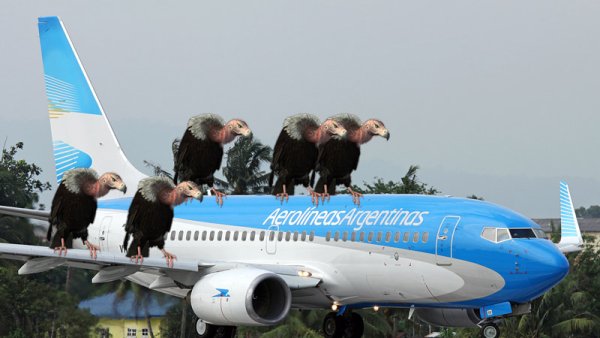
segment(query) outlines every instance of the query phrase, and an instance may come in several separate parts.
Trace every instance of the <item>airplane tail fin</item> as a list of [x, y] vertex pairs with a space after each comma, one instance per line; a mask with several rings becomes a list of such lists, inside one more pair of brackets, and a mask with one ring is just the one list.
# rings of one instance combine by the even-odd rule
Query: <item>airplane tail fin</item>
[[[48, 111], [51, 125], [57, 182], [60, 183], [66, 171], [76, 168], [93, 168], [100, 174], [109, 171], [118, 173], [129, 187], [136, 187], [139, 180], [146, 176], [137, 170], [128, 160], [122, 150], [90, 82], [72, 43], [60, 19], [55, 16], [37, 18], [44, 70], [44, 76], [48, 105]], [[130, 195], [137, 189], [130, 189]]]
[[569, 189], [567, 183], [560, 181], [560, 194], [561, 216], [561, 239], [558, 245], [559, 249], [563, 252], [574, 252], [582, 250], [583, 244], [583, 240], [574, 209]]

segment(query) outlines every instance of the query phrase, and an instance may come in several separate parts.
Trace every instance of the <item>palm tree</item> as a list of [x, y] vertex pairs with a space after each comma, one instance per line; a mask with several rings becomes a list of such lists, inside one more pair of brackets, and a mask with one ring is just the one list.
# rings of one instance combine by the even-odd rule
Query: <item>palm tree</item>
[[272, 151], [271, 147], [264, 145], [258, 140], [247, 138], [238, 138], [233, 147], [226, 152], [227, 159], [226, 165], [223, 169], [223, 173], [227, 180], [227, 184], [231, 194], [235, 195], [256, 194], [267, 192], [268, 172], [261, 170], [262, 163], [270, 163], [272, 156]]

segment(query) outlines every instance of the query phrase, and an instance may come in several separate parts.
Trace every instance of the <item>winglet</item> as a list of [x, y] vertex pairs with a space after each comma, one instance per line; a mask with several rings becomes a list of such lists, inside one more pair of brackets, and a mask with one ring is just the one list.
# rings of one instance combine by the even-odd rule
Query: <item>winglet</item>
[[581, 251], [583, 247], [583, 240], [574, 209], [568, 186], [566, 183], [561, 181], [560, 184], [560, 194], [561, 216], [561, 239], [557, 247], [564, 253]]

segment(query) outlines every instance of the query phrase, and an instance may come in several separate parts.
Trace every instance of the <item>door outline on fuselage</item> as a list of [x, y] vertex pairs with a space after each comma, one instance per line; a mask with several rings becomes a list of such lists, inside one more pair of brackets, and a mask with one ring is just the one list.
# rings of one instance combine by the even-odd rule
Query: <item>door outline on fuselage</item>
[[98, 244], [99, 246], [101, 251], [107, 251], [109, 250], [108, 243], [108, 235], [110, 227], [112, 222], [113, 216], [104, 216], [101, 222], [99, 227]]
[[277, 250], [277, 244], [279, 228], [279, 225], [271, 225], [267, 230], [265, 235], [266, 235], [265, 241], [266, 243], [266, 250], [267, 254], [275, 254]]
[[[461, 217], [452, 215], [453, 216], [445, 216], [440, 225], [437, 232], [436, 241], [435, 251], [436, 255], [436, 265], [452, 265], [453, 251], [453, 241], [455, 232]], [[449, 251], [449, 255], [447, 256], [443, 254]], [[445, 247], [449, 244], [449, 248]]]

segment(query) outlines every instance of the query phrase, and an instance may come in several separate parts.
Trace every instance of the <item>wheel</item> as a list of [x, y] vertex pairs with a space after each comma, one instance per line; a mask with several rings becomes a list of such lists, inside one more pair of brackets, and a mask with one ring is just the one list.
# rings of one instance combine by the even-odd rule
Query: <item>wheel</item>
[[326, 315], [323, 321], [323, 329], [324, 337], [329, 338], [340, 338], [344, 337], [346, 323], [342, 316], [338, 316], [336, 312], [331, 312]]
[[497, 325], [493, 323], [487, 323], [486, 325], [485, 323], [481, 330], [481, 336], [484, 338], [498, 338], [500, 335], [500, 331]]
[[345, 338], [358, 338], [362, 337], [364, 330], [364, 323], [362, 318], [359, 314], [352, 312], [346, 319]]
[[210, 324], [207, 323], [200, 319], [199, 318], [196, 322], [196, 327], [197, 337], [202, 338], [214, 338], [217, 330], [217, 326]]

